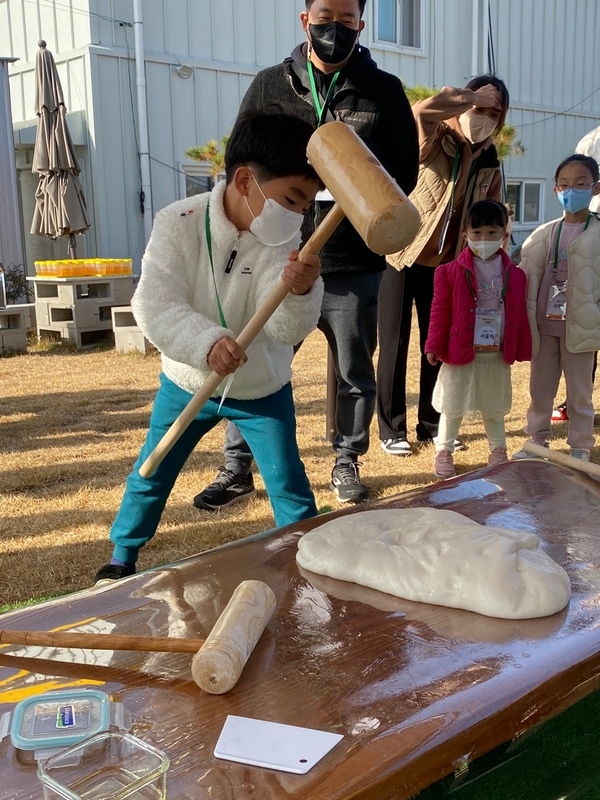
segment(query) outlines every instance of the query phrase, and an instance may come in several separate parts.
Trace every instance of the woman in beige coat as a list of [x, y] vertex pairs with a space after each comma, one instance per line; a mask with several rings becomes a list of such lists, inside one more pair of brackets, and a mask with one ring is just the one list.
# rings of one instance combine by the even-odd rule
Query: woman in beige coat
[[408, 248], [387, 258], [391, 265], [384, 274], [379, 294], [379, 357], [377, 377], [377, 410], [381, 445], [385, 452], [396, 455], [409, 455], [413, 452], [407, 438], [406, 397], [406, 374], [413, 302], [415, 303], [419, 322], [421, 357], [417, 431], [417, 442], [430, 442], [437, 434], [439, 413], [432, 408], [431, 399], [439, 368], [428, 363], [423, 351], [429, 325], [435, 266], [455, 260], [463, 247], [462, 233], [466, 213], [473, 203], [486, 199], [501, 200], [502, 184], [500, 165], [492, 137], [503, 127], [509, 104], [509, 95], [505, 84], [495, 76], [485, 75], [473, 79], [464, 89], [444, 87], [439, 93], [412, 106], [419, 135], [420, 157], [418, 183], [410, 197], [421, 213], [421, 226], [416, 238]]

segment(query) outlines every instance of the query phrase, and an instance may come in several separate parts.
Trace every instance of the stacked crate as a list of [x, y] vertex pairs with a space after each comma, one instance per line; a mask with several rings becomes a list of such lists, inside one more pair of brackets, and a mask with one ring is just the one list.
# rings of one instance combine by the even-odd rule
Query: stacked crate
[[12, 352], [25, 352], [27, 348], [26, 336], [27, 326], [27, 313], [23, 306], [8, 306], [0, 309], [0, 354], [3, 355]]
[[129, 305], [134, 289], [132, 274], [96, 277], [70, 278], [35, 277], [27, 279], [33, 283], [35, 291], [35, 307], [38, 337], [59, 339], [75, 342], [77, 348], [82, 348], [96, 343], [102, 336], [103, 332], [112, 333], [111, 307]]
[[136, 351], [143, 353], [147, 352], [149, 348], [149, 343], [140, 329], [137, 325], [131, 306], [124, 306], [111, 308], [113, 329], [115, 338], [115, 349], [119, 352], [126, 353]]

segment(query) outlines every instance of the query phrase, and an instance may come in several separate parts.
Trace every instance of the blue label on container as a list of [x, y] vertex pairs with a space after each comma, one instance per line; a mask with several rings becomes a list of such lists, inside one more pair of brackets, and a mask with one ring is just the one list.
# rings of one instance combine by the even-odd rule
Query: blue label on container
[[56, 728], [67, 728], [74, 727], [76, 724], [73, 705], [67, 705], [59, 706], [57, 713], [57, 719]]

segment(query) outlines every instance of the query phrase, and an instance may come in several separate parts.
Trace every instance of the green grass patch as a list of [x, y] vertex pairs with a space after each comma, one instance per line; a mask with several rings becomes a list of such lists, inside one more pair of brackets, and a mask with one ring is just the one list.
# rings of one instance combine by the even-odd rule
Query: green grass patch
[[1, 614], [16, 610], [23, 607], [31, 607], [43, 602], [61, 597], [71, 593], [70, 592], [64, 591], [41, 596], [39, 597], [20, 602], [10, 603], [4, 605], [0, 605], [0, 614]]

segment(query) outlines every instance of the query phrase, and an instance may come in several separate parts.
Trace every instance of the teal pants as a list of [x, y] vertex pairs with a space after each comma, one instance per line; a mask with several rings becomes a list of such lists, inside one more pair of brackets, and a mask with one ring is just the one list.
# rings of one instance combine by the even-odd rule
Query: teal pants
[[295, 413], [290, 383], [275, 393], [257, 400], [226, 400], [218, 412], [219, 398], [212, 398], [208, 401], [160, 464], [152, 476], [144, 479], [139, 473], [139, 468], [193, 396], [161, 374], [160, 387], [155, 398], [146, 440], [126, 484], [123, 500], [110, 532], [110, 538], [114, 545], [113, 556], [123, 562], [136, 562], [141, 547], [154, 536], [167, 500], [177, 477], [199, 440], [223, 418], [235, 422], [251, 448], [265, 485], [278, 527], [317, 515], [317, 508], [297, 446]]

